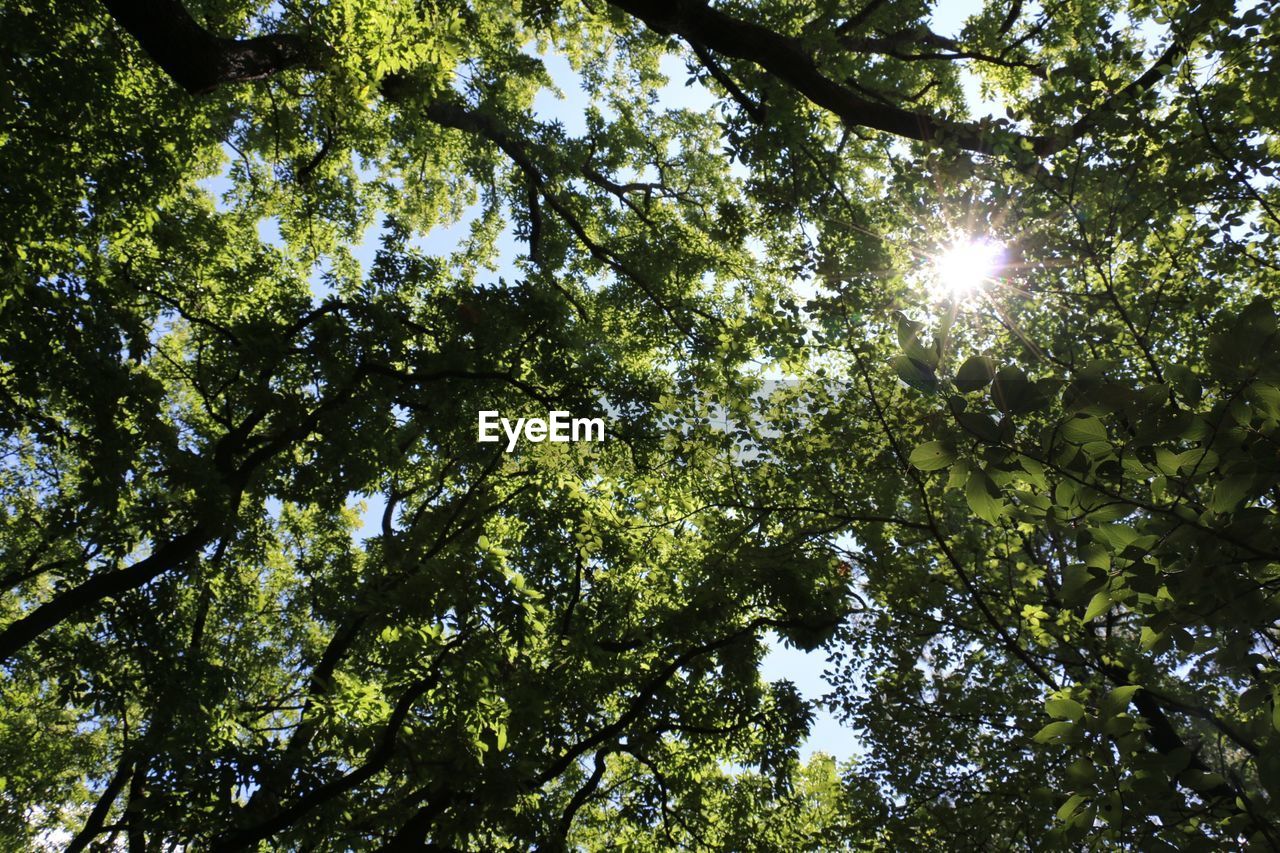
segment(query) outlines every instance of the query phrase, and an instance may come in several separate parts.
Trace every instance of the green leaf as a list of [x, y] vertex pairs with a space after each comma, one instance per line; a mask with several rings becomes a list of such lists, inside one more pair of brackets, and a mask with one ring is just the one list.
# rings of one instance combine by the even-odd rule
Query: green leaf
[[1000, 428], [990, 416], [978, 413], [960, 412], [953, 415], [958, 424], [968, 432], [984, 442], [993, 444], [1000, 442]]
[[1180, 455], [1164, 447], [1160, 447], [1155, 449], [1155, 458], [1157, 465], [1164, 474], [1172, 477], [1178, 473], [1180, 466]]
[[1248, 494], [1254, 482], [1254, 474], [1234, 474], [1223, 479], [1216, 485], [1209, 503], [1209, 508], [1215, 512], [1228, 512], [1236, 508]]
[[1048, 481], [1045, 474], [1045, 470], [1043, 465], [1037, 461], [1024, 455], [1019, 455], [1018, 460], [1019, 464], [1029, 476], [1029, 481], [1036, 487], [1042, 490], [1048, 490]]
[[1107, 501], [1093, 504], [1086, 510], [1087, 518], [1091, 523], [1098, 524], [1116, 521], [1124, 518], [1135, 512], [1136, 508], [1133, 504], [1123, 501]]
[[1141, 685], [1125, 685], [1113, 689], [1105, 695], [1099, 704], [1099, 709], [1103, 716], [1109, 717], [1119, 713], [1128, 707], [1136, 693], [1141, 689]]
[[1273, 334], [1276, 330], [1277, 325], [1275, 312], [1270, 300], [1263, 296], [1256, 296], [1240, 314], [1240, 324], [1261, 337]]
[[1107, 590], [1101, 590], [1093, 596], [1087, 606], [1083, 617], [1083, 621], [1088, 622], [1102, 615], [1109, 610], [1113, 602], [1111, 597], [1111, 593]]
[[923, 328], [923, 324], [910, 320], [905, 314], [897, 313], [897, 338], [900, 348], [906, 349], [918, 340], [919, 335]]
[[1075, 730], [1076, 724], [1070, 721], [1057, 721], [1047, 725], [1034, 735], [1033, 740], [1038, 743], [1047, 743], [1060, 741], [1071, 735]]
[[1202, 385], [1192, 370], [1185, 366], [1175, 362], [1167, 365], [1164, 370], [1165, 376], [1172, 384], [1176, 392], [1189, 404], [1194, 405], [1200, 401], [1202, 394]]
[[951, 466], [947, 482], [945, 488], [948, 491], [962, 488], [966, 485], [971, 470], [969, 463], [963, 460], [959, 460]]
[[899, 315], [898, 328], [898, 338], [900, 347], [907, 357], [928, 369], [931, 373], [937, 368], [939, 357], [938, 347], [925, 344], [920, 339], [920, 335], [923, 330], [922, 325], [908, 319], [903, 315]]
[[944, 469], [952, 464], [956, 458], [954, 450], [941, 441], [933, 440], [921, 444], [912, 451], [909, 457], [909, 462], [917, 468], [923, 471], [932, 471]]
[[1077, 504], [1075, 498], [1077, 491], [1076, 483], [1070, 480], [1065, 478], [1060, 480], [1055, 487], [1054, 492], [1054, 499], [1057, 504], [1065, 509], [1070, 509]]
[[1079, 784], [1088, 784], [1095, 780], [1097, 776], [1097, 771], [1093, 763], [1086, 758], [1080, 758], [1068, 765], [1066, 769], [1066, 774], [1069, 779]]
[[1061, 719], [1076, 721], [1084, 716], [1085, 708], [1081, 703], [1069, 698], [1054, 698], [1046, 701], [1045, 706], [1047, 712], [1050, 716]]
[[986, 356], [973, 356], [966, 360], [957, 371], [953, 380], [955, 386], [960, 392], [969, 393], [979, 391], [986, 387], [992, 380], [995, 375], [996, 369], [994, 360]]
[[930, 366], [920, 361], [904, 355], [898, 355], [893, 358], [893, 364], [898, 376], [912, 388], [929, 393], [936, 391], [938, 383], [936, 375]]
[[1086, 593], [1095, 588], [1099, 582], [1088, 570], [1086, 566], [1073, 563], [1063, 568], [1061, 593], [1065, 601], [1073, 605], [1080, 602]]
[[979, 469], [975, 469], [970, 474], [966, 487], [966, 500], [971, 510], [980, 518], [990, 523], [994, 524], [998, 522], [1005, 509], [1003, 502], [996, 497], [998, 490], [994, 483], [986, 473]]
[[1093, 537], [1114, 552], [1119, 552], [1135, 542], [1140, 538], [1138, 533], [1131, 526], [1115, 523], [1095, 525], [1091, 530]]
[[1030, 398], [1031, 384], [1025, 374], [1015, 366], [1006, 366], [999, 369], [994, 377], [991, 389], [991, 397], [993, 402], [1000, 411], [1007, 413], [1017, 413], [1023, 411]]
[[1068, 441], [1074, 444], [1084, 444], [1088, 442], [1107, 442], [1107, 433], [1105, 427], [1098, 418], [1087, 415], [1073, 417], [1062, 425], [1062, 436]]
[[1059, 820], [1065, 821], [1071, 817], [1088, 799], [1086, 795], [1081, 793], [1077, 793], [1069, 797], [1058, 810], [1056, 815]]

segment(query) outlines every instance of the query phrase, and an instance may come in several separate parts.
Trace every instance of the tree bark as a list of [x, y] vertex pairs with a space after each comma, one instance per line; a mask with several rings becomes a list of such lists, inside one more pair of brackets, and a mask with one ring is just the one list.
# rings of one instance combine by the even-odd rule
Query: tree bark
[[726, 56], [751, 62], [803, 95], [814, 104], [830, 111], [848, 126], [871, 128], [909, 139], [931, 142], [946, 138], [954, 139], [962, 148], [980, 153], [994, 153], [994, 144], [1001, 135], [1016, 140], [1017, 134], [996, 129], [984, 129], [970, 123], [952, 123], [931, 115], [869, 100], [823, 74], [812, 57], [797, 40], [780, 34], [761, 25], [741, 20], [695, 0], [609, 0], [612, 5], [639, 19], [656, 32], [683, 37], [692, 45]]
[[198, 23], [179, 0], [103, 0], [105, 6], [115, 20], [135, 37], [141, 47], [174, 81], [191, 94], [206, 93], [224, 84], [249, 82], [266, 78], [289, 68], [305, 65], [318, 52], [304, 37], [296, 34], [276, 34], [244, 39], [223, 38], [212, 34]]
[[212, 536], [202, 525], [198, 524], [191, 529], [160, 547], [150, 555], [125, 569], [100, 572], [82, 583], [69, 589], [38, 607], [28, 615], [12, 623], [0, 631], [0, 662], [6, 661], [37, 637], [91, 605], [109, 597], [130, 591], [195, 557]]

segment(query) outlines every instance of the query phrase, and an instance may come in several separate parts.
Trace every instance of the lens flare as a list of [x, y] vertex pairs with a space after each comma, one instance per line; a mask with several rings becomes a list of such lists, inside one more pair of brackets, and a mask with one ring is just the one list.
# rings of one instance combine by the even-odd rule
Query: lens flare
[[999, 269], [1003, 258], [1004, 246], [998, 242], [983, 238], [966, 238], [958, 240], [934, 258], [931, 279], [932, 288], [938, 297], [959, 300], [975, 295], [987, 285]]

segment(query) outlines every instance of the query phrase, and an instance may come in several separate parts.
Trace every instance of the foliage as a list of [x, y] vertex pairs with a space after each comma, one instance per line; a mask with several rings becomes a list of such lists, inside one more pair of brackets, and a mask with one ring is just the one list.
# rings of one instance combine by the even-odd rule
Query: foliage
[[[1262, 4], [1106, 2], [978, 5], [957, 35], [932, 32], [928, 2], [359, 2], [265, 4], [233, 0], [30, 3], [0, 5], [0, 578], [0, 847], [255, 849], [900, 849], [1280, 847], [1280, 611], [1278, 285], [1279, 25]], [[789, 682], [759, 677], [769, 635], [829, 658], [833, 709], [859, 736], [856, 760], [796, 759], [814, 710]], [[562, 410], [609, 419], [606, 442], [503, 447], [475, 441], [478, 410], [520, 416]], [[1008, 254], [993, 283], [974, 295], [939, 294], [930, 265], [964, 233], [1001, 240]], [[570, 102], [582, 125], [548, 118], [553, 63], [562, 57], [584, 84]], [[977, 84], [1005, 115], [971, 117], [964, 91]]]

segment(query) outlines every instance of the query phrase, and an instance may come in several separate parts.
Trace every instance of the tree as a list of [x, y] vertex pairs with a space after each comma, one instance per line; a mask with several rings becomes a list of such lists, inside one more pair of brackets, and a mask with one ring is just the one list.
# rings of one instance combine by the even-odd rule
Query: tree
[[[1277, 27], [1260, 4], [987, 3], [953, 36], [931, 30], [929, 3], [390, 3], [110, 2], [4, 6], [0, 120], [2, 533], [0, 836], [12, 847], [55, 837], [71, 848], [313, 849], [583, 847], [860, 848], [1280, 846], [1280, 669], [1276, 667], [1279, 372], [1275, 363]], [[768, 633], [831, 657], [834, 706], [860, 734], [866, 754], [845, 767], [795, 760], [811, 710], [790, 684], [759, 679]], [[499, 445], [476, 443], [476, 412], [607, 414], [605, 443]], [[975, 293], [938, 293], [929, 267], [964, 233], [1002, 241], [1008, 255]], [[580, 135], [535, 110], [551, 54], [566, 56], [588, 87]], [[673, 56], [718, 100], [714, 110], [669, 109], [658, 95]], [[1006, 107], [1005, 118], [968, 116], [965, 74]], [[469, 232], [438, 253], [422, 235], [466, 220]], [[361, 536], [360, 497], [382, 507]]]

